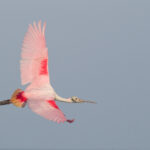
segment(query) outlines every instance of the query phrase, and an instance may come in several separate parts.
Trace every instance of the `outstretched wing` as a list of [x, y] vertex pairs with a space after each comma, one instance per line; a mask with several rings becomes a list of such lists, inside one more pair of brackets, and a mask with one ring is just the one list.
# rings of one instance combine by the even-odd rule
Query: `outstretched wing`
[[39, 100], [35, 99], [37, 100], [28, 100], [27, 102], [30, 109], [34, 112], [38, 114], [46, 119], [57, 122], [58, 123], [64, 122], [66, 121], [70, 123], [71, 123], [75, 120], [67, 120], [64, 114], [63, 113], [56, 104], [54, 100]]
[[48, 50], [46, 47], [45, 34], [44, 36], [45, 30], [46, 23], [45, 25], [45, 22], [42, 29], [41, 25], [41, 21], [40, 21], [37, 26], [35, 22], [33, 25], [29, 25], [29, 27], [24, 39], [22, 47], [21, 60], [20, 64], [21, 63], [20, 67], [21, 71], [21, 81], [23, 85], [29, 83], [31, 83], [30, 84], [25, 91], [24, 95], [28, 98], [27, 102], [31, 110], [49, 120], [55, 121], [59, 123], [61, 122], [65, 122], [66, 121], [70, 123], [74, 121], [72, 120], [67, 120], [65, 116], [61, 110], [59, 109], [54, 100], [55, 99], [49, 100], [45, 100], [47, 96], [47, 98], [51, 96], [52, 98], [54, 92], [52, 88], [50, 85], [48, 69]]
[[45, 34], [45, 30], [46, 24], [45, 22], [42, 29], [41, 25], [41, 21], [40, 20], [37, 26], [35, 22], [34, 21], [33, 25], [29, 25], [28, 30], [24, 38], [23, 45], [22, 44], [21, 62], [20, 68], [21, 70], [21, 79], [22, 85], [29, 83], [36, 84], [36, 86], [41, 86], [45, 84], [49, 83], [48, 63], [48, 50], [46, 47]]

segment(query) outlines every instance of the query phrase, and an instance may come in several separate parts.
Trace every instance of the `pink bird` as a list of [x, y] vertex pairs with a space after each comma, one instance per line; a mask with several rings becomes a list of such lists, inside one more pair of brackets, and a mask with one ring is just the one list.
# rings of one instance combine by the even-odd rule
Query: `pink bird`
[[0, 102], [0, 105], [11, 104], [11, 103], [18, 107], [23, 107], [27, 104], [32, 111], [49, 120], [51, 120], [57, 122], [57, 123], [66, 122], [72, 123], [75, 120], [68, 120], [64, 114], [56, 104], [55, 101], [58, 101], [70, 103], [85, 103], [83, 102], [96, 103], [93, 101], [83, 100], [75, 96], [74, 96], [70, 98], [65, 98], [61, 97], [57, 94], [53, 88], [50, 83], [48, 67], [48, 50], [46, 46], [45, 35], [45, 30], [46, 24], [45, 22], [42, 28], [41, 24], [40, 20], [37, 25], [34, 21], [33, 25], [29, 25], [28, 30], [24, 38], [22, 48], [20, 65], [21, 75], [21, 81], [22, 85], [24, 85], [28, 84], [27, 88], [23, 91], [21, 89], [17, 89], [13, 94], [11, 98], [12, 99], [5, 100]]

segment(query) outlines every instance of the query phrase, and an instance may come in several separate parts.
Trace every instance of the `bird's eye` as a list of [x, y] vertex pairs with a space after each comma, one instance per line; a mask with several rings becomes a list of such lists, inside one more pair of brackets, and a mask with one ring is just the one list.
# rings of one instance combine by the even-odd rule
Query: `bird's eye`
[[74, 97], [75, 100], [79, 99], [77, 98], [79, 97]]
[[74, 100], [72, 101], [79, 99], [75, 96], [74, 96], [70, 98], [72, 99], [70, 100]]

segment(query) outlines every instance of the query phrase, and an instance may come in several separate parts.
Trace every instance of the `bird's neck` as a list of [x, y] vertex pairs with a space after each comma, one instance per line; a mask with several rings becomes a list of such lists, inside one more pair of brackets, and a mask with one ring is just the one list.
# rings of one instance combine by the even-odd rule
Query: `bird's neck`
[[66, 98], [60, 97], [60, 96], [56, 94], [55, 100], [64, 102], [71, 103], [72, 103], [72, 100], [70, 98]]

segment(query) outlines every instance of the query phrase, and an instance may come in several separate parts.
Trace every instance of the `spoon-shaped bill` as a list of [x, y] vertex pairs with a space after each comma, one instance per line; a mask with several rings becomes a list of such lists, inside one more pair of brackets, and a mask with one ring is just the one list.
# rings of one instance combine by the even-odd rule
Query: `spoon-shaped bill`
[[95, 101], [87, 100], [79, 99], [81, 103], [91, 103], [96, 104], [96, 102]]

